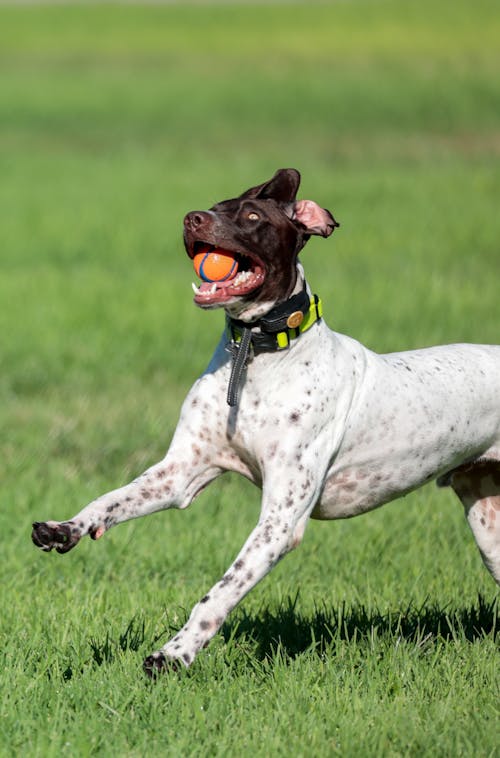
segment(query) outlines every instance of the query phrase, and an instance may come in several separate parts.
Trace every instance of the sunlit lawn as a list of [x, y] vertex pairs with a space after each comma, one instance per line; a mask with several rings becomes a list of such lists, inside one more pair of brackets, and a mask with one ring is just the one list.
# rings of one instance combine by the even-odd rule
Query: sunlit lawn
[[29, 542], [31, 520], [70, 517], [93, 497], [132, 478], [163, 455], [173, 431], [182, 398], [206, 364], [224, 321], [220, 313], [203, 313], [192, 306], [192, 270], [181, 244], [182, 216], [264, 180], [280, 166], [296, 166], [303, 174], [302, 193], [331, 209], [342, 225], [331, 241], [313, 240], [303, 256], [309, 279], [324, 301], [327, 323], [381, 351], [453, 341], [499, 342], [500, 116], [498, 93], [500, 13], [494, 2], [360, 2], [320, 4], [37, 7], [0, 7], [0, 337], [0, 443], [2, 566], [0, 753], [7, 755], [399, 755], [494, 756], [498, 748], [497, 589], [483, 566], [454, 495], [431, 486], [358, 520], [310, 524], [303, 545], [250, 594], [189, 671], [150, 685], [142, 678], [141, 659], [165, 641], [232, 560], [258, 517], [259, 492], [235, 476], [220, 479], [186, 512], [164, 513], [119, 527], [97, 544], [86, 541], [68, 556], [42, 555]]

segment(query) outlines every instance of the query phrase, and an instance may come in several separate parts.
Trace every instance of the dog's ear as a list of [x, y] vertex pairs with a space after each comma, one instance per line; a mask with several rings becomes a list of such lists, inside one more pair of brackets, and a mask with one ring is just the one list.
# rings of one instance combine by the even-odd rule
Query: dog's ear
[[313, 201], [309, 200], [300, 200], [293, 204], [291, 211], [291, 219], [306, 228], [308, 234], [326, 237], [330, 236], [336, 227], [340, 226], [329, 211], [321, 207]]
[[273, 199], [278, 202], [289, 203], [295, 201], [296, 196], [300, 182], [300, 175], [298, 171], [294, 169], [279, 169], [269, 181], [257, 186], [249, 189], [240, 196], [241, 199], [251, 198], [258, 199]]

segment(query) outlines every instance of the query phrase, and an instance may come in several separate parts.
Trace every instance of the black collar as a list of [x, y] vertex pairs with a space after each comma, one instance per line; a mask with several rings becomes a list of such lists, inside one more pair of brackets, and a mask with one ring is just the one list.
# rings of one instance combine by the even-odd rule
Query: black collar
[[229, 338], [226, 348], [233, 356], [231, 373], [228, 390], [227, 401], [230, 406], [235, 406], [237, 402], [239, 389], [251, 347], [254, 355], [264, 352], [276, 351], [288, 348], [292, 340], [297, 338], [321, 318], [322, 314], [321, 300], [315, 295], [311, 298], [307, 293], [304, 283], [303, 289], [284, 302], [279, 304], [264, 316], [253, 322], [245, 322], [226, 316], [227, 333]]

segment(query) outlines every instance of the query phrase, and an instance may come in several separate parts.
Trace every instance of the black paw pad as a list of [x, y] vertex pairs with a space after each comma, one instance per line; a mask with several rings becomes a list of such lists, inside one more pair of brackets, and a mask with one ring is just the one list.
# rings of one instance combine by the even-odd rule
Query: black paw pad
[[168, 659], [161, 653], [156, 653], [149, 656], [144, 660], [143, 665], [144, 672], [150, 679], [154, 679], [158, 677], [158, 675], [170, 672], [176, 672], [180, 670], [181, 664], [177, 661], [172, 659]]
[[33, 525], [32, 536], [32, 540], [35, 545], [45, 551], [50, 551], [55, 547], [58, 553], [65, 553], [72, 549], [78, 541], [78, 537], [72, 534], [71, 528], [69, 524], [52, 524], [48, 522], [35, 522]]

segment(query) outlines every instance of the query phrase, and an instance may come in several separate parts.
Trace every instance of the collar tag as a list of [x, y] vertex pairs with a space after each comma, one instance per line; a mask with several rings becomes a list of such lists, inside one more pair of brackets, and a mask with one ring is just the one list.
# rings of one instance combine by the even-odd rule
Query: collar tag
[[289, 328], [298, 328], [302, 323], [304, 319], [304, 312], [300, 311], [295, 311], [289, 315], [286, 321], [286, 326]]

